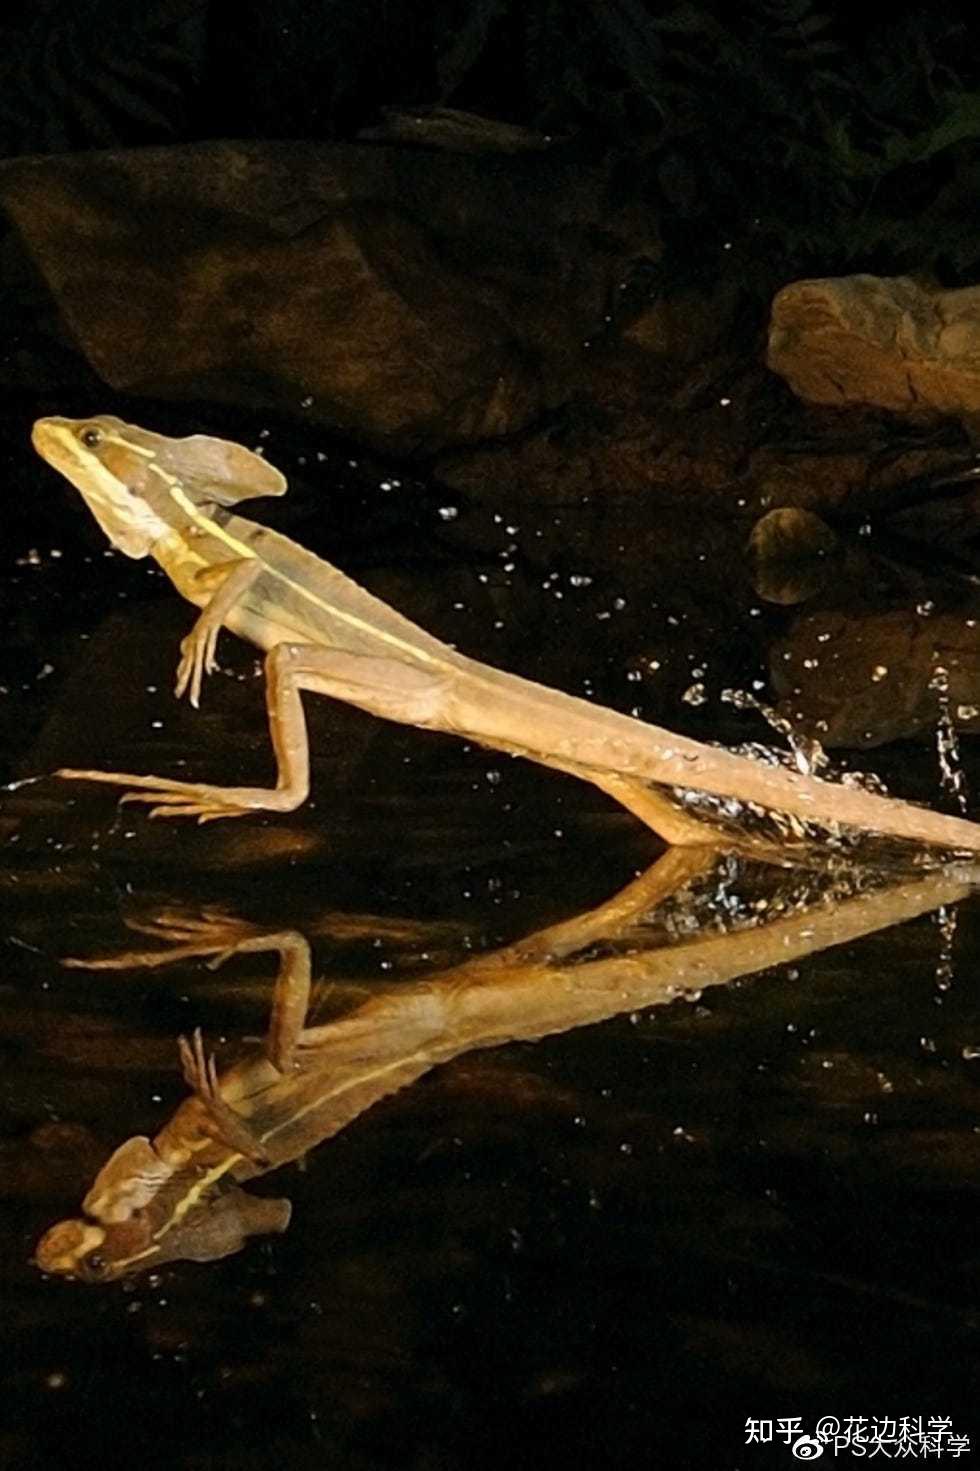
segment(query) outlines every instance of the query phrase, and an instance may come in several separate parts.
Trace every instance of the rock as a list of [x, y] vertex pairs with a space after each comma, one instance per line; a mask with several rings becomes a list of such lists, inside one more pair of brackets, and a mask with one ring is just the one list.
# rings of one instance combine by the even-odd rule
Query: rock
[[768, 562], [798, 561], [828, 555], [839, 545], [837, 535], [820, 517], [807, 510], [790, 507], [782, 507], [770, 511], [757, 522], [750, 535], [750, 549], [756, 560]]
[[771, 602], [784, 605], [800, 603], [813, 595], [823, 586], [828, 570], [828, 560], [840, 544], [837, 535], [820, 517], [805, 509], [782, 507], [768, 512], [754, 526], [749, 539], [749, 550], [753, 563], [753, 583], [760, 596]]
[[827, 747], [873, 748], [903, 738], [935, 732], [941, 697], [934, 684], [939, 666], [947, 671], [949, 712], [959, 732], [973, 735], [980, 730], [980, 620], [957, 612], [930, 612], [931, 604], [923, 603], [921, 612], [911, 607], [883, 611], [874, 607], [820, 610], [798, 616], [787, 636], [772, 645], [769, 670], [781, 711], [802, 731], [815, 735]]
[[610, 212], [604, 176], [554, 152], [490, 157], [365, 144], [222, 143], [10, 161], [0, 168], [0, 201], [85, 357], [108, 387], [119, 392], [175, 399], [208, 398], [291, 412], [399, 454], [511, 435], [569, 398], [586, 339], [600, 325], [631, 260], [657, 252], [649, 222], [637, 211]]
[[865, 274], [842, 278], [793, 282], [778, 293], [772, 305], [767, 361], [770, 368], [786, 379], [797, 396], [816, 404], [863, 404], [896, 411], [930, 411], [967, 417], [980, 411], [980, 286], [943, 292], [908, 277], [880, 278]]
[[633, 319], [623, 324], [622, 340], [653, 357], [669, 358], [676, 362], [688, 364], [703, 362], [707, 354], [717, 352], [731, 331], [736, 318], [738, 296], [731, 283], [723, 281], [704, 291], [685, 290], [646, 301]]

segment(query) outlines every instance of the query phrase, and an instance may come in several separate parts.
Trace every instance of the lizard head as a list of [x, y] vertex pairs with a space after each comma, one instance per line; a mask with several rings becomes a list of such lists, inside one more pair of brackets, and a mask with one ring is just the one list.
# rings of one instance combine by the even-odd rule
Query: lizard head
[[171, 529], [146, 498], [151, 486], [149, 465], [156, 456], [119, 420], [106, 415], [84, 420], [49, 417], [35, 422], [31, 441], [43, 459], [62, 474], [80, 492], [111, 544], [132, 558], [147, 556], [153, 544]]
[[148, 556], [156, 542], [187, 521], [180, 504], [182, 498], [200, 505], [230, 505], [244, 499], [285, 493], [286, 479], [260, 456], [242, 446], [203, 434], [175, 440], [106, 415], [80, 420], [47, 416], [34, 424], [31, 438], [37, 452], [79, 491], [113, 546], [134, 559]]
[[136, 1136], [118, 1148], [100, 1172], [82, 1203], [82, 1215], [58, 1222], [45, 1232], [35, 1249], [34, 1262], [45, 1273], [90, 1283], [114, 1281], [177, 1260], [211, 1261], [239, 1251], [250, 1235], [285, 1231], [292, 1211], [288, 1200], [251, 1195], [226, 1176], [209, 1179], [207, 1170], [191, 1165], [172, 1168], [163, 1161], [145, 1136]]

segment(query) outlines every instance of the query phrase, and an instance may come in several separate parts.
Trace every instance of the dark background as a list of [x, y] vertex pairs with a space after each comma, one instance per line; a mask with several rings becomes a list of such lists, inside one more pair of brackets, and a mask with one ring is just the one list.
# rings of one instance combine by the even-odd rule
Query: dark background
[[811, 4], [808, 0], [752, 0], [736, 7], [722, 3], [665, 4], [650, 0], [282, 0], [277, 4], [159, 0], [135, 6], [118, 0], [8, 5], [0, 29], [0, 144], [6, 156], [229, 138], [339, 140], [378, 124], [383, 107], [449, 106], [544, 131], [575, 154], [614, 161], [614, 187], [663, 215], [667, 277], [697, 274], [718, 240], [735, 233], [749, 289], [769, 290], [776, 259], [780, 278], [841, 268], [935, 270], [949, 285], [968, 278], [980, 255], [976, 225], [980, 84], [976, 27], [951, 6]]
[[[625, 819], [515, 764], [497, 786], [461, 747], [420, 757], [422, 737], [327, 709], [319, 751], [321, 809], [244, 836], [236, 870], [233, 840], [140, 827], [97, 790], [68, 810], [60, 787], [25, 787], [8, 821], [20, 844], [10, 865], [2, 1175], [12, 1231], [0, 1253], [8, 1329], [7, 1464], [127, 1464], [450, 1468], [501, 1464], [744, 1466], [790, 1465], [786, 1448], [744, 1448], [745, 1416], [951, 1413], [957, 1432], [975, 1431], [976, 1324], [975, 921], [960, 932], [956, 990], [936, 991], [936, 932], [930, 921], [715, 1000], [495, 1054], [475, 1081], [445, 1073], [348, 1131], [287, 1182], [297, 1219], [283, 1241], [110, 1295], [39, 1280], [27, 1257], [42, 1227], [75, 1208], [95, 1170], [125, 1133], [154, 1129], [183, 1096], [171, 1035], [200, 1021], [210, 1038], [234, 1031], [214, 979], [97, 985], [57, 957], [127, 943], [118, 908], [136, 891], [208, 903], [219, 879], [246, 908], [249, 872], [289, 920], [300, 884], [288, 841], [308, 842], [307, 884], [325, 910], [460, 913], [481, 945], [491, 923], [528, 932], [539, 910], [607, 895], [651, 856]], [[732, 270], [761, 321], [773, 288], [795, 276], [864, 270], [929, 272], [950, 286], [976, 279], [980, 62], [975, 32], [952, 7], [763, 1], [676, 5], [623, 0], [283, 0], [276, 4], [15, 0], [0, 19], [0, 151], [7, 156], [173, 145], [223, 138], [351, 141], [394, 108], [458, 108], [552, 135], [562, 158], [607, 166], [611, 203], [633, 202], [657, 221], [665, 252], [633, 277], [638, 297], [711, 282], [721, 242], [732, 241]], [[192, 424], [247, 441], [268, 420], [216, 405], [146, 407], [114, 399], [51, 327], [46, 394], [3, 392], [5, 523], [0, 613], [11, 697], [0, 708], [0, 754], [31, 775], [143, 730], [150, 682], [170, 723], [169, 678], [188, 612], [150, 568], [106, 556], [102, 535], [26, 447], [34, 414], [87, 412], [93, 402], [176, 435]], [[506, 641], [598, 673], [600, 697], [634, 703], [622, 631], [594, 622], [621, 581], [555, 604], [545, 591], [530, 505], [504, 631], [481, 575], [503, 559], [510, 534], [465, 505], [447, 526], [433, 490], [406, 477], [398, 499], [377, 492], [392, 467], [352, 455], [311, 471], [327, 515], [294, 462], [327, 443], [318, 433], [274, 424], [294, 484], [281, 527], [367, 582], [393, 565], [402, 581], [371, 584], [400, 607], [493, 662], [515, 663]], [[708, 678], [742, 685], [761, 672], [766, 621], [710, 607], [696, 541], [682, 528], [688, 555], [668, 589], [646, 632], [673, 651], [680, 691], [716, 641], [723, 654]], [[207, 739], [203, 769], [222, 772], [228, 729], [264, 754], [265, 726], [254, 686], [243, 719], [211, 689], [206, 714], [161, 737], [172, 754]], [[37, 333], [45, 294], [26, 277], [6, 291], [7, 353], [20, 321]], [[898, 749], [899, 786], [934, 793], [933, 755]], [[617, 576], [652, 581], [639, 537], [612, 536]], [[671, 695], [670, 722], [714, 738], [728, 710], [694, 711]], [[731, 538], [705, 545], [732, 584], [740, 576]]]

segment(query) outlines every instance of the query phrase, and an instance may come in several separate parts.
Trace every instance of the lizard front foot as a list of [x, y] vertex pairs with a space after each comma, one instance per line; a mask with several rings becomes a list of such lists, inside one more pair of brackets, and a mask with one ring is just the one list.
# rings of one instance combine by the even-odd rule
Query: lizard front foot
[[259, 1166], [266, 1166], [271, 1162], [261, 1142], [243, 1118], [228, 1103], [221, 1094], [215, 1058], [205, 1054], [201, 1029], [196, 1028], [189, 1042], [183, 1035], [177, 1040], [185, 1080], [205, 1109], [208, 1123], [207, 1133], [219, 1141]]
[[174, 695], [179, 699], [189, 690], [190, 705], [198, 709], [204, 673], [213, 674], [218, 668], [215, 655], [218, 637], [222, 626], [220, 621], [213, 622], [205, 613], [180, 644], [181, 658], [176, 671]]

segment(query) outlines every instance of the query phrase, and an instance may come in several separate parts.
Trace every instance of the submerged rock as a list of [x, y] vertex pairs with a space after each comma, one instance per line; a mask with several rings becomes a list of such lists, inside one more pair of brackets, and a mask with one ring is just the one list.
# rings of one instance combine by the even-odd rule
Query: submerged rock
[[827, 609], [799, 615], [787, 635], [773, 644], [770, 654], [770, 676], [780, 702], [778, 708], [828, 747], [874, 748], [900, 739], [934, 732], [942, 709], [936, 685], [937, 668], [946, 671], [949, 712], [957, 730], [965, 735], [980, 732], [980, 621], [961, 612], [932, 612], [929, 602], [913, 607], [882, 610], [877, 608]]
[[749, 549], [753, 565], [753, 583], [760, 596], [771, 602], [784, 605], [799, 603], [814, 595], [823, 586], [827, 573], [829, 557], [838, 549], [839, 540], [836, 534], [820, 517], [804, 509], [783, 506], [767, 513], [754, 526], [749, 539]]

